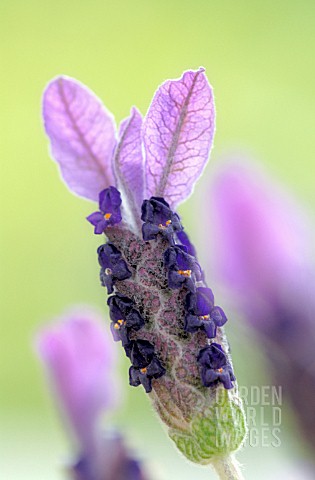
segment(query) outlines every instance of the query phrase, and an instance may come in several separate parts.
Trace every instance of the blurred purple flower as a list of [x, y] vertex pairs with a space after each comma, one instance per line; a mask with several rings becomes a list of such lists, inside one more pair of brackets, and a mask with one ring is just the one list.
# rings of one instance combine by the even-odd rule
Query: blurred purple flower
[[215, 227], [210, 229], [215, 232], [214, 238], [220, 270], [229, 283], [237, 286], [238, 290], [247, 292], [247, 297], [258, 292], [260, 296], [270, 294], [284, 279], [296, 282], [296, 276], [308, 262], [307, 254], [310, 250], [310, 243], [309, 232], [302, 217], [302, 210], [298, 210], [297, 206], [258, 169], [243, 162], [227, 164], [217, 176], [211, 194]]
[[73, 480], [148, 480], [139, 461], [135, 460], [130, 454], [121, 435], [115, 432], [105, 434], [102, 438], [101, 448], [99, 450], [99, 463], [100, 467], [96, 473], [91, 464], [91, 459], [87, 456], [81, 456], [77, 462], [72, 468], [71, 473]]
[[46, 366], [57, 397], [82, 449], [86, 450], [95, 444], [95, 439], [98, 417], [102, 411], [114, 406], [117, 400], [117, 387], [118, 383], [115, 379], [115, 368], [116, 354], [110, 337], [105, 330], [100, 317], [93, 311], [77, 309], [70, 312], [40, 333], [38, 339], [38, 348], [40, 356]]
[[[120, 437], [104, 435], [100, 430], [100, 415], [112, 408], [118, 406], [119, 386], [116, 371], [116, 352], [109, 334], [103, 327], [99, 314], [89, 309], [78, 308], [71, 311], [40, 332], [37, 339], [37, 348], [40, 356], [45, 366], [58, 402], [65, 419], [76, 441], [79, 459], [73, 467], [72, 474], [75, 480], [111, 480], [115, 478], [123, 480], [143, 480], [141, 469], [137, 462], [130, 458]], [[131, 471], [130, 475], [127, 467], [130, 463]]]
[[255, 330], [260, 337], [277, 383], [283, 386], [283, 394], [291, 400], [305, 436], [315, 449], [315, 417], [313, 409], [315, 394], [315, 359], [314, 355], [315, 333], [314, 311], [315, 307], [315, 273], [311, 259], [312, 232], [307, 223], [304, 213], [277, 187], [257, 169], [242, 162], [230, 163], [218, 174], [211, 191], [209, 202], [214, 210], [208, 231], [215, 232], [213, 239], [213, 253], [214, 269], [223, 283], [229, 290], [246, 320]]

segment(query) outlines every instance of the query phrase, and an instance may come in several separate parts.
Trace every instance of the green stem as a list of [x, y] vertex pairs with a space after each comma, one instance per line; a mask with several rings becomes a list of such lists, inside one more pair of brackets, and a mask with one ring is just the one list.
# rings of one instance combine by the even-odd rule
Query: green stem
[[220, 480], [244, 480], [244, 478], [237, 461], [234, 456], [227, 456], [229, 457], [219, 458], [215, 461], [212, 464]]

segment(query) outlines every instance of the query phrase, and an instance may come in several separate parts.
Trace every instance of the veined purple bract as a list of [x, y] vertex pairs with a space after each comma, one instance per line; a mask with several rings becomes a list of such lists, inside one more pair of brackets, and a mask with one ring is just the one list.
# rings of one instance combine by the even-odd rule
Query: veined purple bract
[[108, 241], [98, 249], [101, 281], [111, 296], [108, 301], [112, 321], [111, 328], [115, 340], [120, 341], [131, 362], [128, 382], [133, 386], [142, 385], [151, 398], [158, 413], [169, 428], [169, 434], [181, 451], [192, 461], [205, 464], [227, 456], [241, 445], [245, 435], [244, 415], [238, 395], [227, 342], [222, 328], [227, 319], [222, 309], [214, 305], [213, 294], [207, 286], [193, 246], [184, 230], [175, 208], [190, 195], [207, 162], [213, 139], [215, 124], [215, 111], [212, 91], [203, 69], [186, 71], [180, 79], [167, 81], [159, 87], [144, 119], [134, 107], [129, 117], [121, 123], [116, 141], [112, 117], [93, 94], [78, 82], [66, 77], [57, 78], [48, 85], [44, 97], [44, 118], [46, 131], [51, 141], [52, 155], [59, 164], [63, 178], [73, 192], [92, 200], [99, 200], [99, 210], [87, 217], [97, 234], [104, 233]]

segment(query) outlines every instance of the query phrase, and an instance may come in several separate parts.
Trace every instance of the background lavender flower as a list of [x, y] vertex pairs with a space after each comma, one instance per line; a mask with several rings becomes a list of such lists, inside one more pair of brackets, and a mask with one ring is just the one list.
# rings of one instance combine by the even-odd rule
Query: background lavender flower
[[117, 376], [115, 348], [111, 338], [101, 323], [101, 319], [98, 313], [89, 309], [77, 308], [59, 318], [38, 335], [37, 346], [39, 354], [45, 366], [52, 388], [64, 418], [75, 440], [78, 459], [71, 469], [74, 480], [144, 480], [139, 463], [129, 455], [124, 445], [122, 437], [117, 434], [102, 433], [100, 425], [100, 415], [119, 405], [119, 382]]
[[291, 402], [303, 433], [313, 449], [315, 449], [315, 418], [314, 414], [315, 382], [315, 358], [314, 354], [315, 334], [314, 312], [315, 308], [315, 271], [311, 256], [312, 233], [306, 225], [305, 215], [297, 205], [277, 187], [258, 169], [246, 163], [238, 161], [227, 165], [216, 177], [209, 198], [212, 208], [212, 219], [208, 227], [214, 233], [213, 258], [215, 268], [224, 284], [228, 288], [245, 320], [255, 331], [264, 350], [266, 361], [276, 383], [282, 386], [285, 399]]

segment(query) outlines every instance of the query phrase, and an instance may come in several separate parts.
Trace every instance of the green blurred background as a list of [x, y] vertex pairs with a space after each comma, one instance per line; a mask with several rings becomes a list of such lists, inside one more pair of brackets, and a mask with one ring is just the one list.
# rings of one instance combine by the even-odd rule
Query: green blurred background
[[[98, 306], [105, 312], [105, 292], [100, 288], [95, 250], [99, 242], [93, 235], [85, 217], [94, 208], [91, 204], [70, 194], [60, 180], [56, 166], [50, 159], [41, 121], [41, 95], [46, 83], [60, 73], [78, 78], [101, 97], [118, 122], [128, 114], [131, 105], [136, 104], [144, 114], [156, 88], [164, 79], [177, 77], [186, 69], [204, 66], [215, 91], [217, 114], [217, 132], [211, 161], [194, 195], [180, 210], [188, 230], [202, 232], [196, 213], [213, 166], [228, 149], [240, 149], [257, 158], [298, 197], [311, 213], [315, 210], [314, 167], [315, 152], [314, 129], [315, 93], [315, 1], [267, 0], [263, 1], [227, 0], [138, 0], [44, 1], [0, 0], [1, 68], [1, 268], [1, 454], [0, 480], [55, 480], [64, 478], [63, 465], [72, 453], [46, 388], [32, 345], [34, 334], [41, 325], [73, 303], [90, 303]], [[120, 367], [124, 386], [125, 403], [108, 423], [122, 427], [138, 454], [154, 467], [155, 480], [215, 478], [208, 469], [194, 467], [179, 456], [167, 438], [142, 391], [127, 386], [127, 363], [122, 359]], [[282, 431], [280, 448], [245, 448], [239, 457], [247, 466], [246, 479], [271, 478], [302, 459], [306, 455], [294, 428], [294, 421], [284, 405], [285, 424]], [[239, 333], [236, 322], [230, 321], [227, 331], [233, 347], [234, 361], [240, 384], [270, 382], [255, 347]], [[202, 244], [202, 239], [194, 235], [195, 244]]]

